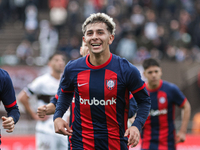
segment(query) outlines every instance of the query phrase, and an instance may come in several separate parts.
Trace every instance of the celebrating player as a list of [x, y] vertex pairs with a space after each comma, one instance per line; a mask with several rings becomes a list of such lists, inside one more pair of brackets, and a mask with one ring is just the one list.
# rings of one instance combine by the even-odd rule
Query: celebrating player
[[[109, 46], [114, 39], [115, 24], [109, 16], [103, 13], [99, 13], [93, 14], [83, 23], [82, 29], [84, 35], [83, 39], [89, 49], [89, 54], [85, 57], [80, 58], [76, 60], [71, 61], [66, 65], [64, 73], [61, 80], [60, 87], [61, 91], [56, 106], [56, 110], [54, 116], [54, 120], [55, 132], [61, 134], [70, 135], [70, 147], [73, 149], [114, 149], [127, 150], [129, 145], [135, 146], [138, 144], [140, 136], [140, 131], [145, 122], [149, 112], [150, 106], [150, 99], [146, 91], [144, 82], [141, 79], [140, 73], [133, 65], [126, 60], [115, 55], [110, 52]], [[138, 107], [137, 116], [131, 127], [127, 129], [128, 112], [125, 111], [129, 103], [129, 92], [131, 92], [137, 101]], [[71, 129], [68, 124], [61, 118], [70, 105], [73, 95], [75, 95], [74, 122]]]
[[[161, 68], [159, 64], [155, 59], [150, 58], [143, 61], [143, 65], [144, 71], [144, 75], [147, 79], [146, 87], [151, 99], [151, 108], [150, 113], [145, 124], [143, 128], [141, 138], [142, 136], [142, 150], [176, 150], [176, 143], [183, 142], [185, 141], [185, 137], [190, 116], [190, 105], [188, 101], [181, 91], [179, 90], [177, 86], [173, 84], [166, 81], [161, 80], [162, 72]], [[175, 137], [175, 131], [174, 122], [175, 104], [182, 108], [183, 113], [182, 114], [182, 123], [179, 132]]]

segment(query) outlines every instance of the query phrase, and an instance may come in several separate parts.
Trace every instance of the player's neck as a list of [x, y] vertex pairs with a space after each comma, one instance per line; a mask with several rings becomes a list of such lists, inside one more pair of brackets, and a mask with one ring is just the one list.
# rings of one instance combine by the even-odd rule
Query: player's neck
[[89, 59], [90, 63], [95, 66], [98, 66], [103, 64], [108, 61], [108, 60], [110, 57], [110, 51], [106, 51], [108, 52], [104, 52], [99, 54], [90, 54]]
[[51, 76], [58, 80], [60, 79], [61, 75], [61, 74], [54, 71], [52, 71], [51, 74]]
[[148, 89], [152, 90], [156, 89], [160, 86], [160, 82], [157, 84], [151, 84], [147, 83], [147, 85]]

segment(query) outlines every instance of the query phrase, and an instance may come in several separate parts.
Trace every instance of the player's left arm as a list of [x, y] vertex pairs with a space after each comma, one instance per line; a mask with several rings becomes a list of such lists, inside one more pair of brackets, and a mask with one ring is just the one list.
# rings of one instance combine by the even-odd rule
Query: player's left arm
[[179, 106], [181, 109], [182, 107], [181, 113], [182, 121], [180, 129], [176, 136], [175, 142], [177, 142], [175, 143], [183, 142], [185, 141], [185, 137], [187, 132], [187, 128], [190, 117], [191, 111], [191, 107], [189, 102], [185, 96], [181, 91], [175, 84], [171, 84], [171, 88], [170, 86], [171, 91], [170, 92], [173, 96], [173, 102]]
[[124, 136], [127, 137], [129, 134], [128, 145], [131, 145], [131, 147], [135, 147], [139, 142], [140, 136], [140, 131], [142, 128], [148, 116], [151, 105], [151, 101], [149, 96], [148, 95], [146, 91], [146, 88], [144, 87], [135, 93], [133, 92], [134, 97], [137, 102], [138, 108], [137, 114], [135, 119], [131, 127], [127, 129]]
[[183, 142], [184, 142], [186, 138], [187, 128], [190, 117], [191, 112], [191, 108], [190, 104], [188, 100], [187, 99], [182, 107], [182, 111], [181, 113], [182, 117], [182, 121], [180, 129], [176, 136], [176, 143]]
[[[122, 67], [127, 68], [123, 73], [129, 90], [133, 95], [137, 103], [138, 110], [137, 111], [137, 115], [131, 127], [127, 129], [124, 136], [128, 136], [129, 134], [128, 145], [132, 145], [132, 147], [136, 146], [138, 144], [140, 136], [140, 131], [142, 128], [148, 116], [150, 109], [151, 105], [151, 101], [146, 89], [144, 81], [142, 81], [141, 76], [139, 71], [136, 67], [131, 64], [126, 64], [126, 65]], [[128, 68], [127, 67], [128, 65]]]

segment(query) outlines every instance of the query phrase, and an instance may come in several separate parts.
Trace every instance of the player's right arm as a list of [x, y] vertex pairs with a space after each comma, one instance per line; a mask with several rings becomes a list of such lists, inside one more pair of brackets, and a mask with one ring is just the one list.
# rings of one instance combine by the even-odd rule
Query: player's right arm
[[40, 118], [44, 118], [46, 115], [50, 115], [55, 113], [55, 109], [56, 109], [55, 105], [53, 103], [49, 103], [49, 104], [41, 106], [39, 106], [37, 110], [37, 114]]
[[37, 111], [37, 115], [41, 118], [43, 118], [47, 115], [51, 115], [55, 113], [57, 101], [58, 99], [58, 95], [60, 94], [61, 90], [60, 85], [57, 91], [57, 94], [52, 98], [51, 99], [50, 103], [46, 105], [40, 106], [38, 107]]
[[1, 82], [1, 86], [2, 90], [0, 94], [1, 98], [2, 101], [5, 108], [7, 112], [7, 118], [6, 116], [2, 116], [2, 125], [4, 129], [8, 129], [5, 131], [9, 133], [12, 132], [13, 132], [15, 124], [16, 124], [19, 119], [20, 115], [20, 113], [17, 104], [15, 94], [14, 88], [12, 82], [12, 81], [9, 75], [5, 70], [1, 70], [2, 72]]
[[29, 102], [29, 97], [25, 91], [23, 90], [18, 94], [17, 98], [23, 105], [26, 111], [33, 119], [37, 120], [40, 118], [38, 118], [36, 113], [31, 109]]

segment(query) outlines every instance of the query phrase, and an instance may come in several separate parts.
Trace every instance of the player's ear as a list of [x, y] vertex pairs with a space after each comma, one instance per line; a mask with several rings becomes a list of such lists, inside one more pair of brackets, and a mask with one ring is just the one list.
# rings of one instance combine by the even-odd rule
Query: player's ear
[[82, 45], [80, 48], [80, 54], [82, 57], [83, 54]]
[[109, 38], [109, 43], [108, 41], [109, 45], [112, 44], [112, 43], [114, 39], [114, 35], [112, 33]]
[[162, 68], [160, 68], [161, 74], [162, 77]]

